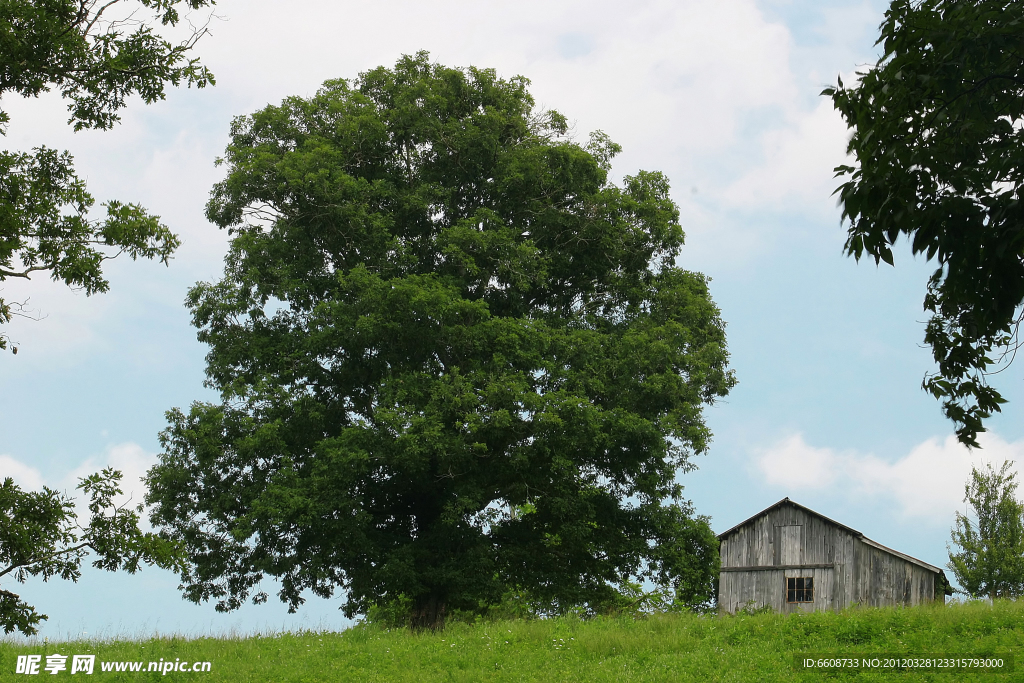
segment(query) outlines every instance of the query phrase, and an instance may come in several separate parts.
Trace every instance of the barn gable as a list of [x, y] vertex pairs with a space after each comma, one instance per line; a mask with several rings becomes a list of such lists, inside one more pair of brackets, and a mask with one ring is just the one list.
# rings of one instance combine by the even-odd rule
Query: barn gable
[[779, 612], [838, 610], [854, 604], [874, 606], [893, 605], [914, 605], [944, 597], [947, 582], [941, 569], [872, 541], [859, 532], [786, 498], [719, 535], [721, 563], [719, 587], [719, 607], [730, 613], [748, 607], [768, 606]]

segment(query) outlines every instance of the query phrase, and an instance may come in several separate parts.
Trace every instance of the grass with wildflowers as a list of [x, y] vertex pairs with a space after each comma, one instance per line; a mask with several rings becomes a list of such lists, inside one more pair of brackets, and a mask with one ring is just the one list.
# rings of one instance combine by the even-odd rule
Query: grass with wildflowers
[[[824, 679], [859, 681], [1024, 681], [1024, 661], [1015, 663], [1015, 672], [1003, 674], [917, 671], [806, 672], [793, 669], [794, 653], [879, 655], [885, 653], [1016, 655], [1024, 650], [1024, 602], [998, 601], [993, 605], [978, 603], [898, 609], [853, 609], [843, 612], [785, 616], [763, 613], [731, 616], [662, 614], [640, 617], [563, 618], [451, 624], [439, 632], [413, 632], [362, 624], [340, 633], [312, 632], [229, 638], [162, 638], [131, 640], [48, 642], [0, 641], [0, 680], [34, 680], [36, 676], [15, 674], [18, 655], [60, 655], [89, 654], [96, 656], [94, 675], [82, 678], [103, 683], [122, 681], [268, 682], [283, 683], [362, 681], [395, 681], [412, 683], [497, 681], [818, 681]], [[145, 671], [146, 662], [211, 661], [210, 672]], [[100, 671], [102, 662], [143, 661], [141, 672]], [[53, 674], [40, 670], [46, 681], [80, 678], [69, 669]]]

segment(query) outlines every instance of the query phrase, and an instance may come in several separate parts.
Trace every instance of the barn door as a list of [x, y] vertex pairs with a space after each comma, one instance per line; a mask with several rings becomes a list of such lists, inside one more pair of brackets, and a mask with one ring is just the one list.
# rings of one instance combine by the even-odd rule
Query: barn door
[[801, 563], [802, 525], [775, 526], [774, 565], [797, 565]]

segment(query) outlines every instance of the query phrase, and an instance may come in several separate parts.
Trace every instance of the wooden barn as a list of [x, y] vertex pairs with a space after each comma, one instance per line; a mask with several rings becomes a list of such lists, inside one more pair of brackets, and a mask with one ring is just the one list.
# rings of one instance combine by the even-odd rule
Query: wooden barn
[[719, 535], [721, 563], [718, 599], [719, 608], [730, 613], [746, 608], [769, 607], [778, 612], [837, 610], [856, 604], [867, 606], [910, 606], [944, 598], [951, 592], [943, 570], [872, 541], [859, 532], [786, 498]]

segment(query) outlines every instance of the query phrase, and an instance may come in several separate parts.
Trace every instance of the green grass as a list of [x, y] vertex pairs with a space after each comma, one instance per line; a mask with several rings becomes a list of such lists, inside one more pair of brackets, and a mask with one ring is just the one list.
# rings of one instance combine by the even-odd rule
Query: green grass
[[[166, 638], [138, 641], [86, 641], [24, 645], [0, 641], [0, 680], [168, 681], [259, 682], [407, 681], [413, 683], [448, 681], [816, 681], [824, 679], [867, 681], [1024, 681], [1024, 661], [1016, 662], [1017, 671], [1008, 675], [918, 672], [823, 673], [794, 671], [791, 664], [794, 652], [879, 654], [883, 653], [1020, 654], [1024, 643], [1024, 601], [903, 609], [878, 609], [790, 616], [767, 614], [731, 616], [660, 615], [641, 619], [605, 618], [583, 621], [574, 618], [451, 625], [439, 633], [417, 633], [360, 626], [341, 633], [309, 633], [227, 639], [207, 638]], [[39, 678], [14, 675], [17, 654], [95, 654], [98, 662], [93, 676], [41, 673]], [[106, 673], [99, 671], [99, 661], [160, 660], [212, 661], [210, 673]]]

